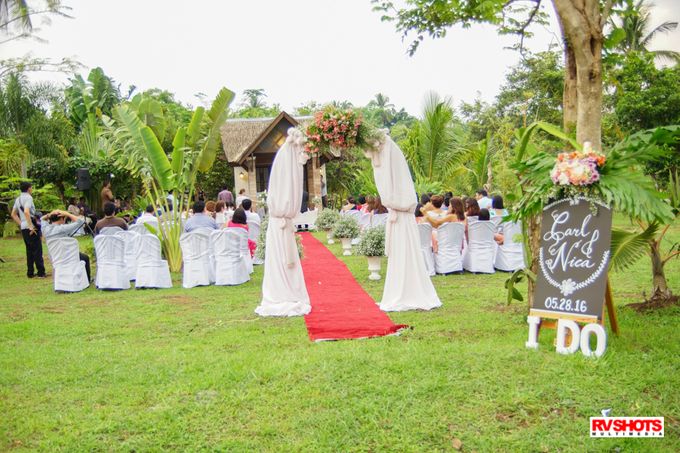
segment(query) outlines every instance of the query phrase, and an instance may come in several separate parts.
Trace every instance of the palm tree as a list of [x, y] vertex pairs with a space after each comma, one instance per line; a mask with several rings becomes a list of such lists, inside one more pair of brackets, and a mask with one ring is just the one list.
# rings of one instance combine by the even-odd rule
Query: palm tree
[[378, 116], [383, 127], [387, 127], [391, 126], [393, 120], [395, 115], [395, 106], [389, 102], [389, 97], [381, 93], [376, 93], [375, 98], [367, 104], [367, 108], [375, 110]]
[[464, 135], [461, 126], [455, 122], [455, 118], [450, 98], [442, 99], [435, 93], [431, 93], [426, 96], [423, 118], [416, 123], [403, 144], [406, 157], [410, 165], [417, 183], [436, 182], [446, 185], [451, 185], [454, 177], [466, 171], [461, 162], [467, 153], [461, 145]]
[[632, 52], [651, 52], [659, 58], [680, 62], [680, 53], [672, 50], [649, 50], [649, 46], [656, 36], [674, 31], [678, 26], [678, 21], [666, 21], [651, 29], [651, 11], [654, 5], [644, 0], [625, 0], [623, 8], [614, 11], [610, 19], [610, 24], [613, 28], [609, 36], [618, 42], [615, 49], [626, 55]]
[[32, 25], [29, 8], [26, 0], [0, 0], [0, 29], [5, 30], [7, 29], [9, 25], [15, 22], [23, 31], [28, 32], [32, 31]]
[[244, 105], [248, 108], [252, 109], [263, 108], [266, 106], [263, 98], [267, 96], [264, 89], [246, 89], [243, 93], [245, 100]]

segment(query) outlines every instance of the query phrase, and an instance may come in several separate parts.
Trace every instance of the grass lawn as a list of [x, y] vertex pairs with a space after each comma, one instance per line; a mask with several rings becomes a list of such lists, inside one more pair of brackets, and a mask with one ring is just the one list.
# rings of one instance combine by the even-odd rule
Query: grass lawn
[[[646, 257], [625, 273], [611, 276], [622, 336], [610, 336], [607, 354], [599, 360], [557, 355], [553, 347], [554, 331], [542, 333], [539, 351], [525, 349], [527, 306], [520, 302], [506, 307], [503, 283], [508, 274], [435, 277], [434, 282], [444, 306], [434, 311], [391, 314], [393, 321], [414, 327], [400, 336], [366, 340], [310, 343], [303, 319], [261, 319], [252, 312], [259, 302], [262, 268], [258, 267], [251, 282], [237, 288], [215, 287], [181, 289], [181, 275], [174, 275], [175, 289], [103, 292], [91, 288], [73, 296], [52, 293], [52, 280], [26, 280], [23, 242], [19, 237], [0, 240], [0, 255], [8, 262], [0, 266], [0, 450], [87, 451], [211, 450], [237, 451], [452, 451], [462, 441], [462, 451], [680, 451], [680, 307], [640, 315], [624, 305], [641, 300], [641, 293], [651, 289], [650, 261]], [[611, 407], [613, 416], [665, 416], [665, 439], [590, 439], [588, 419]], [[369, 282], [364, 257], [340, 257], [373, 297], [380, 300], [383, 282]], [[669, 284], [680, 293], [680, 259], [667, 265]], [[670, 239], [680, 240], [680, 227], [675, 226]], [[339, 244], [330, 248], [340, 258]]]

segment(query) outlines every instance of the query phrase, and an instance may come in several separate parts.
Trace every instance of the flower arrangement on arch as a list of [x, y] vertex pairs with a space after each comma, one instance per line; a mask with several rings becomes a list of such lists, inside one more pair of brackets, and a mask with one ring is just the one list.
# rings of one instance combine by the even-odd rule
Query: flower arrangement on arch
[[362, 115], [351, 109], [341, 109], [331, 106], [327, 106], [322, 110], [315, 113], [312, 123], [308, 125], [305, 131], [306, 138], [305, 149], [308, 153], [316, 153], [328, 151], [332, 153], [353, 148], [360, 148], [365, 151], [374, 151], [379, 150], [385, 140], [385, 133], [365, 122]]

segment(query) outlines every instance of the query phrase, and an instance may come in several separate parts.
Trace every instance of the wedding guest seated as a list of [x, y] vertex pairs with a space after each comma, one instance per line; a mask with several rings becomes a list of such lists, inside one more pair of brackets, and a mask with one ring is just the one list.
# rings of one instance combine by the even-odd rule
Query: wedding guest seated
[[380, 196], [379, 195], [374, 197], [372, 207], [371, 214], [375, 215], [378, 214], [386, 214], [388, 213], [388, 209], [383, 205], [382, 204]]
[[135, 224], [143, 224], [149, 222], [158, 224], [158, 220], [154, 213], [155, 210], [153, 205], [149, 204], [146, 208], [144, 213], [136, 219]]
[[465, 209], [466, 207], [465, 213], [466, 217], [476, 217], [478, 216], [480, 211], [480, 207], [477, 201], [473, 198], [466, 198], [465, 203]]
[[[46, 241], [53, 238], [70, 237], [74, 236], [80, 229], [84, 227], [85, 220], [67, 211], [54, 210], [41, 218], [42, 222], [42, 233]], [[90, 260], [89, 256], [79, 252], [80, 260], [85, 262], [85, 268], [88, 280], [91, 281]], [[70, 219], [71, 223], [66, 224], [66, 219]], [[47, 221], [50, 223], [45, 223]]]
[[[447, 214], [439, 218], [425, 214], [425, 220], [431, 224], [435, 229], [446, 223], [465, 222], [465, 214], [463, 208], [463, 202], [461, 198], [457, 197], [453, 197], [450, 201], [450, 206]], [[433, 203], [430, 203], [421, 209], [426, 213], [434, 209]]]
[[484, 208], [489, 209], [491, 208], [491, 200], [492, 199], [488, 198], [488, 194], [486, 190], [484, 189], [480, 189], [476, 191], [476, 193], [475, 197], [477, 201], [480, 208]]
[[215, 221], [220, 229], [221, 228], [225, 227], [228, 221], [227, 211], [227, 207], [225, 202], [221, 200], [218, 200], [215, 206]]
[[205, 209], [205, 203], [199, 200], [194, 203], [193, 208], [193, 215], [187, 219], [184, 228], [184, 232], [190, 232], [197, 229], [201, 228], [218, 229], [217, 225], [214, 219], [210, 216], [206, 214]]
[[[229, 228], [242, 228], [249, 232], [249, 228], [247, 224], [247, 220], [246, 211], [242, 208], [237, 208], [227, 226]], [[248, 238], [248, 247], [252, 258], [256, 249], [256, 243], [252, 240]]]
[[420, 204], [424, 206], [428, 204], [430, 201], [430, 196], [426, 194], [422, 194], [420, 198]]
[[248, 199], [245, 199], [242, 204], [242, 208], [245, 212], [247, 221], [255, 221], [261, 224], [261, 220], [259, 214], [252, 212], [252, 204], [253, 206], [252, 200]]
[[128, 230], [128, 226], [126, 222], [121, 218], [115, 217], [116, 208], [115, 204], [111, 202], [107, 202], [104, 206], [104, 213], [105, 217], [97, 222], [94, 229], [94, 234], [97, 235], [103, 228], [110, 227], [117, 227], [123, 230]]
[[75, 216], [79, 216], [83, 215], [81, 209], [77, 206], [76, 202], [75, 197], [71, 197], [69, 200], [69, 204], [67, 208], [67, 211]]
[[238, 196], [236, 197], [235, 206], [240, 208], [242, 201], [249, 198], [246, 195], [246, 190], [244, 189], [240, 189]]
[[489, 210], [485, 208], [481, 208], [479, 212], [478, 219], [480, 221], [489, 221], [491, 216]]
[[450, 191], [449, 191], [445, 193], [444, 197], [444, 201], [442, 209], [443, 209], [446, 211], [448, 211], [450, 203], [451, 198], [453, 198], [453, 193]]
[[83, 215], [90, 220], [89, 224], [96, 224], [98, 220], [95, 214], [89, 207], [86, 202], [85, 197], [80, 197], [79, 201], [77, 205]]
[[215, 216], [216, 206], [216, 202], [212, 200], [206, 202], [205, 207], [206, 214], [214, 218]]
[[419, 203], [416, 207], [415, 209], [415, 213], [416, 223], [418, 224], [423, 223], [427, 223], [426, 217], [424, 215], [422, 211], [423, 206]]
[[357, 208], [360, 211], [364, 213], [369, 213], [367, 201], [365, 196], [361, 195], [358, 199]]
[[430, 203], [433, 209], [428, 209], [427, 214], [429, 216], [438, 219], [440, 219], [447, 215], [447, 213], [441, 209], [444, 199], [440, 195], [435, 195], [430, 198]]
[[502, 196], [498, 195], [494, 195], [492, 198], [492, 208], [490, 212], [492, 217], [498, 216], [503, 217], [508, 215], [508, 210], [504, 209], [504, 205]]
[[350, 195], [347, 199], [347, 204], [343, 206], [341, 210], [345, 212], [348, 211], [353, 210], [357, 210], [357, 208], [354, 197]]

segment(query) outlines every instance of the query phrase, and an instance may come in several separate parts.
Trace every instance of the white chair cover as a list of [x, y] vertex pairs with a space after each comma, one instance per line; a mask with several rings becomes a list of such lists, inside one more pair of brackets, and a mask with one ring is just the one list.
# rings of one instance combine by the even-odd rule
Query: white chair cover
[[[125, 244], [123, 239], [117, 235], [107, 234], [99, 234], [94, 239], [94, 243], [97, 262], [97, 269], [95, 281], [97, 289], [130, 289], [130, 282], [125, 263]], [[120, 231], [119, 227], [115, 229]]]
[[384, 206], [389, 209], [389, 218], [386, 227], [386, 253], [388, 260], [383, 296], [379, 307], [386, 311], [398, 311], [418, 309], [427, 310], [441, 306], [440, 300], [428, 275], [422, 256], [415, 218], [413, 214], [417, 201], [415, 189], [408, 165], [401, 151], [389, 136], [380, 151], [366, 153], [371, 159], [374, 172], [375, 181]]
[[121, 230], [115, 234], [123, 239], [125, 248], [125, 255], [124, 259], [127, 273], [129, 280], [133, 281], [136, 277], [137, 265], [137, 255], [139, 250], [140, 234], [136, 232]]
[[454, 272], [462, 272], [463, 268], [462, 247], [465, 235], [465, 228], [463, 223], [447, 223], [440, 226], [437, 231], [438, 250], [434, 257], [435, 261], [435, 269], [437, 274], [446, 274]]
[[423, 223], [417, 225], [420, 242], [421, 250], [427, 271], [429, 276], [435, 276], [435, 264], [432, 243], [432, 225]]
[[389, 216], [389, 214], [375, 214], [372, 216], [371, 223], [371, 227], [380, 226], [385, 226]]
[[[250, 219], [252, 220], [247, 220], [247, 224], [249, 229], [248, 234], [248, 238], [253, 241], [257, 242], [261, 230], [261, 226], [259, 221]], [[264, 261], [256, 256], [252, 257], [252, 265], [260, 265], [264, 264]]]
[[79, 253], [79, 246], [77, 240], [71, 237], [60, 237], [47, 240], [48, 253], [53, 267], [54, 287], [54, 291], [73, 292], [77, 292], [81, 291], [89, 286], [85, 265], [85, 262], [80, 260]]
[[[145, 224], [133, 224], [128, 227], [128, 231], [137, 232], [135, 233], [142, 234], [151, 234], [151, 232], [143, 225]], [[158, 222], [148, 222], [151, 226], [157, 230], [159, 229]]]
[[137, 258], [136, 277], [135, 288], [172, 288], [172, 281], [167, 261], [162, 259], [161, 250], [161, 243], [159, 238], [152, 234], [139, 235], [139, 242]]
[[249, 274], [243, 254], [242, 249], [242, 243], [245, 238], [247, 243], [247, 235], [246, 231], [240, 228], [228, 228], [214, 231], [211, 235], [211, 241], [213, 246], [215, 261], [215, 285], [240, 285], [250, 280]]
[[126, 231], [121, 228], [116, 226], [112, 226], [114, 227], [106, 227], [101, 229], [98, 234], [101, 235], [113, 235], [117, 234], [121, 231]]
[[522, 232], [521, 225], [516, 222], [505, 222], [501, 224], [502, 233], [504, 237], [503, 244], [499, 246], [496, 252], [495, 264], [495, 268], [504, 271], [509, 271], [513, 272], [526, 267], [523, 245], [523, 241], [519, 238], [515, 239], [516, 235], [521, 237]]
[[468, 247], [464, 250], [463, 263], [464, 269], [470, 272], [481, 273], [494, 273], [494, 259], [496, 244], [494, 240], [494, 236], [496, 228], [492, 221], [477, 221], [468, 224]]
[[213, 271], [214, 273], [214, 267], [211, 256], [212, 253], [211, 248], [210, 235], [214, 230], [200, 228], [191, 232], [182, 234], [180, 238], [180, 246], [182, 251], [183, 261], [183, 288], [192, 288], [196, 286], [206, 286], [214, 282]]
[[240, 241], [242, 259], [244, 260], [247, 269], [250, 275], [254, 272], [253, 262], [248, 245], [248, 241], [249, 237], [248, 236], [249, 232], [246, 232], [243, 228], [243, 233], [241, 243]]
[[500, 216], [494, 216], [490, 218], [490, 220], [495, 226], [498, 231], [500, 224], [501, 226], [502, 218], [504, 217]]
[[293, 220], [300, 211], [303, 189], [303, 166], [310, 157], [302, 148], [304, 138], [300, 131], [290, 128], [285, 144], [277, 151], [270, 173], [267, 204], [270, 215], [266, 235], [266, 248], [264, 274], [262, 288], [263, 298], [255, 312], [262, 316], [299, 316], [309, 313], [311, 308], [296, 244]]

